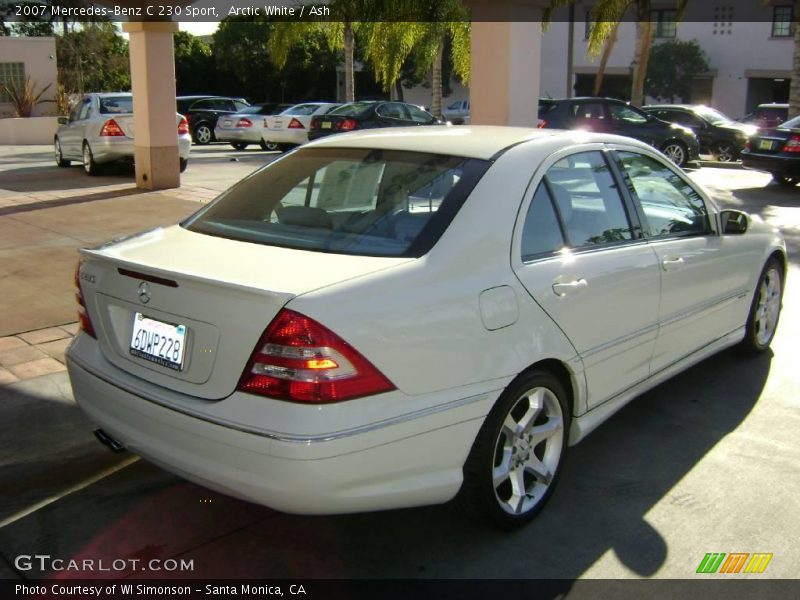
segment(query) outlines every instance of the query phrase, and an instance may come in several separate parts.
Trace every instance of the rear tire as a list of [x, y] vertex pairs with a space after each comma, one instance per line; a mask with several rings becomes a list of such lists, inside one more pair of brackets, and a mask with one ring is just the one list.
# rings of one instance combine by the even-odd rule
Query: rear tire
[[464, 482], [455, 502], [469, 515], [487, 519], [500, 529], [513, 529], [526, 524], [540, 512], [552, 493], [559, 477], [567, 443], [567, 434], [570, 414], [565, 391], [560, 381], [549, 372], [534, 370], [523, 374], [513, 381], [500, 397], [486, 419], [477, 436], [463, 469]]
[[768, 260], [758, 280], [746, 325], [746, 334], [740, 345], [740, 349], [749, 354], [765, 353], [774, 337], [779, 320], [782, 302], [784, 271], [782, 263], [774, 257]]
[[269, 142], [262, 139], [260, 146], [262, 150], [267, 151], [276, 151], [281, 149], [279, 144], [274, 142]]
[[88, 142], [84, 142], [83, 147], [83, 167], [86, 174], [90, 176], [96, 176], [100, 174], [102, 168], [96, 162]]
[[239, 150], [244, 150], [246, 149], [248, 145], [247, 143], [238, 142], [234, 142], [230, 144], [234, 149]]
[[688, 152], [686, 147], [681, 141], [671, 140], [664, 145], [661, 149], [663, 154], [679, 167], [684, 167], [688, 161]]
[[202, 145], [206, 145], [212, 142], [214, 138], [213, 131], [208, 123], [202, 122], [195, 127], [193, 136], [195, 144]]
[[181, 173], [185, 172], [188, 166], [188, 160], [189, 159], [179, 158], [179, 169]]
[[69, 167], [71, 165], [71, 161], [63, 158], [63, 154], [59, 138], [56, 137], [54, 141], [54, 151], [56, 163], [58, 167], [63, 168]]
[[787, 187], [794, 187], [800, 180], [800, 178], [787, 176], [781, 174], [771, 173], [773, 181], [779, 185]]

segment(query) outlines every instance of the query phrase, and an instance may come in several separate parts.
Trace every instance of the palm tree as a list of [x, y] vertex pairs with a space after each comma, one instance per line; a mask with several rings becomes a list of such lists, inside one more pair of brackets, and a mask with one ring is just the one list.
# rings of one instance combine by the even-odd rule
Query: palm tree
[[[631, 92], [631, 104], [642, 105], [644, 98], [644, 84], [653, 36], [653, 29], [651, 19], [651, 0], [598, 0], [591, 10], [590, 17], [593, 23], [590, 32], [588, 47], [588, 55], [596, 57], [604, 48], [604, 60], [607, 61], [616, 39], [616, 31], [626, 12], [633, 7], [636, 14], [636, 39], [634, 57], [631, 66], [633, 72]], [[551, 0], [551, 4], [543, 13], [543, 23], [549, 22], [552, 12], [559, 7], [574, 3], [576, 0]], [[677, 0], [677, 21], [682, 18], [688, 0]], [[601, 61], [601, 67], [597, 72], [602, 83], [602, 74], [605, 69], [605, 62]], [[597, 78], [595, 84], [596, 93], [600, 93]]]
[[291, 48], [316, 32], [323, 32], [331, 51], [344, 50], [345, 74], [345, 101], [350, 102], [355, 100], [354, 79], [354, 61], [355, 35], [360, 25], [360, 20], [368, 20], [374, 16], [375, 8], [369, 0], [332, 0], [328, 5], [332, 13], [343, 20], [338, 22], [326, 21], [296, 21], [274, 22], [268, 43], [268, 49], [272, 62], [281, 70], [286, 64]]
[[407, 0], [403, 3], [403, 9], [417, 18], [416, 22], [378, 22], [370, 25], [366, 52], [375, 73], [376, 79], [387, 91], [396, 83], [405, 62], [410, 59], [420, 73], [430, 71], [432, 88], [431, 111], [436, 117], [441, 117], [442, 101], [442, 65], [446, 41], [450, 41], [454, 71], [463, 82], [468, 82], [470, 65], [470, 25], [467, 11], [459, 0], [441, 0], [435, 4], [419, 0]]
[[800, 1], [794, 0], [793, 5], [793, 21], [794, 33], [793, 64], [792, 77], [790, 85], [789, 104], [789, 112], [788, 116], [791, 118], [800, 115], [800, 13]]

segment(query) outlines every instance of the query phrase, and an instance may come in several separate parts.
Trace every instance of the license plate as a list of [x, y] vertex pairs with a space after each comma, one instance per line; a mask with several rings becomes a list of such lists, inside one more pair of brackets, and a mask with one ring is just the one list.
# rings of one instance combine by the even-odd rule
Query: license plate
[[776, 145], [776, 142], [771, 140], [760, 140], [759, 143], [758, 148], [762, 150], [773, 150]]
[[186, 326], [181, 324], [176, 325], [149, 318], [137, 312], [134, 317], [132, 334], [129, 352], [133, 355], [177, 371], [182, 371], [185, 344]]
[[331, 122], [322, 122], [321, 127], [323, 129], [330, 129], [332, 125]]

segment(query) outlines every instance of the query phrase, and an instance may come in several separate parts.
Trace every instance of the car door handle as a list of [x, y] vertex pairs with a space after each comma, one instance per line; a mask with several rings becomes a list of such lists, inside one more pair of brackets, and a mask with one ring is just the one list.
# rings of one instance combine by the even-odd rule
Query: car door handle
[[557, 296], [563, 297], [569, 294], [577, 293], [588, 287], [587, 279], [581, 278], [570, 282], [557, 282], [552, 285], [552, 289]]
[[679, 257], [674, 259], [670, 258], [666, 258], [662, 259], [662, 268], [666, 271], [673, 271], [681, 268], [684, 263], [684, 259], [681, 257]]

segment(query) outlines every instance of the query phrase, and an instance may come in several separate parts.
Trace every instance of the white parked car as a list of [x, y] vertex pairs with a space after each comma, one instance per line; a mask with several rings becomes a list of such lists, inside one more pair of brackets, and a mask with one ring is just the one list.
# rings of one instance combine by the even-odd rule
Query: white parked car
[[267, 126], [267, 119], [276, 112], [276, 106], [272, 104], [259, 104], [247, 107], [234, 114], [223, 114], [217, 119], [214, 131], [214, 140], [222, 142], [228, 142], [237, 150], [245, 150], [249, 144], [257, 144], [264, 150], [274, 151], [278, 149], [278, 144], [274, 142], [267, 142], [264, 138], [263, 133]]
[[[102, 170], [103, 166], [113, 162], [124, 161], [132, 162], [134, 158], [134, 134], [133, 101], [131, 93], [92, 93], [84, 96], [72, 109], [69, 116], [59, 127], [54, 137], [54, 151], [56, 163], [60, 167], [68, 167], [73, 160], [81, 162], [87, 175], [98, 175]], [[180, 169], [181, 173], [187, 168], [191, 145], [191, 139], [187, 119], [176, 112], [176, 118]]]
[[457, 125], [470, 123], [470, 100], [461, 100], [452, 103], [443, 109], [442, 113], [445, 120]]
[[704, 191], [656, 150], [630, 138], [570, 131], [490, 127], [426, 127], [373, 130], [330, 137], [307, 145], [252, 174], [181, 224], [145, 232], [128, 239], [83, 251], [77, 274], [82, 329], [68, 349], [67, 362], [76, 401], [100, 429], [98, 436], [210, 488], [292, 513], [340, 513], [442, 503], [453, 499], [506, 528], [525, 523], [539, 511], [557, 482], [565, 451], [636, 396], [721, 349], [738, 344], [754, 353], [768, 349], [779, 319], [787, 250], [778, 230], [737, 210], [720, 210]]
[[340, 106], [340, 104], [320, 102], [311, 102], [296, 105], [286, 109], [278, 115], [268, 116], [266, 120], [266, 125], [262, 132], [262, 139], [265, 144], [276, 144], [278, 149], [284, 150], [307, 143], [311, 121], [314, 116], [323, 115]]

